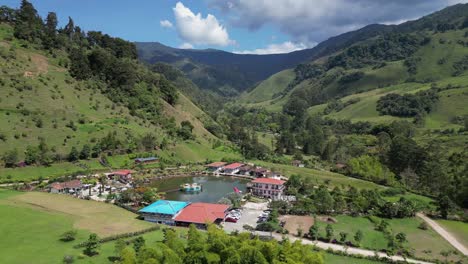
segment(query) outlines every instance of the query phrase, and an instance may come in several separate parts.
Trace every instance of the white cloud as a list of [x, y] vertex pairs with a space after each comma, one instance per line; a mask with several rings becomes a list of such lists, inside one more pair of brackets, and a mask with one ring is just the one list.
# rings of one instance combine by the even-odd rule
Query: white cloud
[[321, 41], [329, 37], [375, 23], [394, 23], [420, 17], [455, 3], [466, 3], [468, 0], [360, 0], [260, 0], [256, 1], [248, 0], [229, 0], [229, 2], [212, 0], [211, 4], [226, 14], [231, 24], [235, 26], [245, 27], [251, 30], [256, 30], [267, 24], [278, 27], [282, 32], [291, 36], [293, 41], [307, 43]]
[[168, 20], [161, 20], [160, 22], [160, 26], [166, 28], [172, 28], [173, 26], [173, 24]]
[[173, 9], [175, 17], [177, 31], [181, 39], [188, 43], [200, 45], [207, 45], [226, 46], [234, 43], [234, 41], [230, 40], [228, 33], [225, 27], [219, 23], [215, 16], [208, 14], [204, 19], [200, 13], [194, 14], [190, 9], [186, 7], [179, 1]]
[[303, 43], [294, 43], [290, 41], [289, 41], [278, 44], [270, 44], [265, 48], [261, 48], [252, 50], [234, 51], [233, 52], [233, 53], [242, 54], [256, 54], [260, 55], [265, 54], [271, 54], [288, 53], [293, 51], [300, 50], [307, 48], [307, 46]]
[[179, 48], [182, 49], [192, 49], [194, 48], [192, 44], [188, 43], [184, 43], [180, 45]]

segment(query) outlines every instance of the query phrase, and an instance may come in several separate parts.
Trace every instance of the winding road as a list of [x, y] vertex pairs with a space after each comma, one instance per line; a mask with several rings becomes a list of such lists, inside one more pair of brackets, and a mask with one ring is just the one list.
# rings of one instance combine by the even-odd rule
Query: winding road
[[461, 243], [450, 233], [447, 231], [441, 226], [436, 222], [425, 215], [421, 213], [417, 213], [416, 215], [426, 222], [429, 225], [439, 234], [446, 240], [454, 247], [467, 257], [468, 254], [468, 249]]

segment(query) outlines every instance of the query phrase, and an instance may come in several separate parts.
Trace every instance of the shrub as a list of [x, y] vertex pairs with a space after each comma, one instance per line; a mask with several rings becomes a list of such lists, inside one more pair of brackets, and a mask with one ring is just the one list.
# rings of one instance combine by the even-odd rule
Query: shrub
[[421, 222], [418, 227], [420, 229], [424, 230], [428, 230], [428, 224], [425, 222]]
[[68, 231], [62, 234], [60, 240], [64, 242], [68, 242], [72, 241], [76, 239], [77, 231], [75, 230], [72, 230]]

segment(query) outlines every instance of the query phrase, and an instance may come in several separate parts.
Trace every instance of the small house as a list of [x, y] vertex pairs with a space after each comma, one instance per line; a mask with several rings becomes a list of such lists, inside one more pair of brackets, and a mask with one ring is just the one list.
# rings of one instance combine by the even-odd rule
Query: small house
[[208, 171], [213, 172], [220, 172], [220, 170], [228, 163], [224, 162], [214, 162], [206, 165]]
[[107, 175], [108, 178], [118, 180], [122, 182], [128, 182], [132, 180], [132, 175], [133, 171], [126, 169], [122, 169], [124, 170], [120, 170], [109, 173]]
[[159, 160], [158, 158], [153, 156], [154, 157], [141, 158], [137, 158], [134, 160], [135, 164], [145, 164], [157, 162]]
[[140, 215], [142, 215], [146, 221], [162, 224], [171, 225], [175, 225], [174, 217], [189, 204], [188, 202], [178, 201], [163, 200], [159, 200], [139, 210]]
[[266, 177], [266, 176], [268, 172], [268, 170], [266, 168], [258, 167], [255, 169], [254, 170], [254, 176], [257, 177]]
[[298, 160], [293, 160], [291, 163], [291, 165], [297, 167], [301, 168], [305, 167], [305, 165], [302, 161]]
[[240, 168], [245, 164], [242, 163], [234, 163], [227, 165], [222, 168], [222, 172], [228, 174], [234, 174], [238, 173]]
[[250, 176], [251, 175], [253, 170], [252, 166], [248, 165], [243, 165], [245, 166], [240, 167], [238, 172], [237, 173], [237, 174], [242, 175]]
[[50, 185], [50, 193], [70, 194], [74, 194], [80, 192], [84, 187], [80, 180], [71, 180], [73, 181], [61, 182], [55, 182]]

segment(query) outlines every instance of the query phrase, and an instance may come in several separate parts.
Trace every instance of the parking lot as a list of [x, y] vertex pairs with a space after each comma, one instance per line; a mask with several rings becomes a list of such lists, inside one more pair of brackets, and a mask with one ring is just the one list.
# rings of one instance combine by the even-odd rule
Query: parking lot
[[256, 227], [258, 218], [259, 216], [263, 211], [263, 210], [267, 209], [266, 204], [253, 204], [249, 203], [244, 206], [242, 211], [242, 215], [239, 220], [235, 223], [227, 222], [224, 223], [224, 228], [227, 232], [240, 231], [246, 231], [243, 227], [244, 225], [248, 225], [254, 228]]

